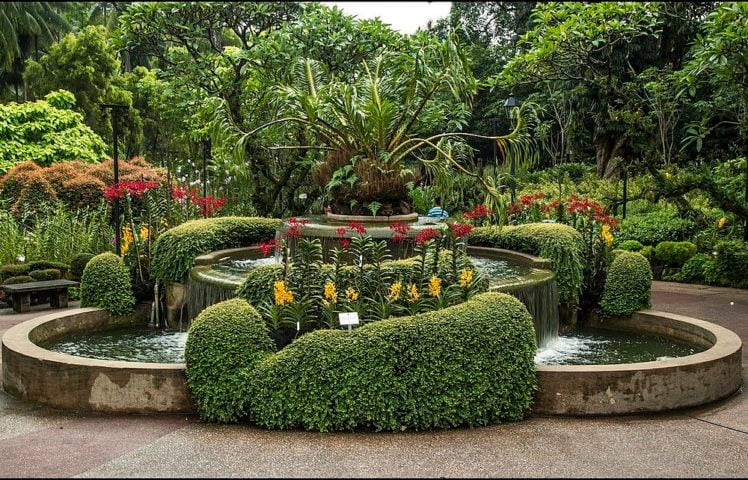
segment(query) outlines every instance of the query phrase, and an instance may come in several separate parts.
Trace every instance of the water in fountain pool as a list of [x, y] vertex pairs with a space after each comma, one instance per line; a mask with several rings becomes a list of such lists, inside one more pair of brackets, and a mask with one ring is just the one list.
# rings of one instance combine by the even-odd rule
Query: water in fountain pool
[[642, 335], [595, 329], [586, 329], [570, 334], [562, 334], [554, 341], [545, 347], [538, 350], [535, 357], [535, 363], [549, 365], [594, 365], [632, 363], [653, 361], [668, 358], [687, 356], [703, 351], [703, 349], [690, 345], [681, 344], [658, 336]]

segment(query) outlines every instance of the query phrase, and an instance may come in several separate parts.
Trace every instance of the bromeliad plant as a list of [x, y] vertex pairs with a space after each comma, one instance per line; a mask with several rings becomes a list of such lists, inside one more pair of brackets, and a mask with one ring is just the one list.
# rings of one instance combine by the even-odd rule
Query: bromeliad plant
[[[334, 328], [338, 326], [338, 313], [356, 311], [362, 323], [380, 320], [399, 315], [413, 315], [421, 312], [445, 308], [465, 300], [484, 289], [483, 279], [465, 253], [466, 239], [472, 229], [470, 225], [453, 224], [440, 229], [425, 229], [416, 240], [417, 258], [393, 261], [385, 241], [372, 238], [363, 226], [354, 222], [347, 227], [341, 227], [341, 235], [352, 235], [349, 242], [331, 252], [331, 263], [323, 264], [321, 240], [304, 238], [292, 226], [279, 243], [283, 258], [283, 268], [278, 268], [277, 279], [273, 285], [273, 297], [258, 307], [271, 330], [296, 329], [303, 332], [321, 328]], [[297, 243], [292, 255], [286, 243], [291, 238]], [[353, 266], [342, 262], [343, 257], [355, 259]], [[402, 227], [393, 228], [393, 238], [402, 232]]]

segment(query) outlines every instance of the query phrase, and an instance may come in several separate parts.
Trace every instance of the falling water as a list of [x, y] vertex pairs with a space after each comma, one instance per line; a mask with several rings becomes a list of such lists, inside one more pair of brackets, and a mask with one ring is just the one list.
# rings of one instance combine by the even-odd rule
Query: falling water
[[204, 309], [212, 305], [235, 297], [235, 286], [228, 286], [190, 279], [187, 284], [188, 292], [188, 297], [186, 317], [188, 320], [186, 325]]
[[559, 324], [559, 318], [558, 307], [559, 303], [557, 287], [553, 276], [546, 279], [513, 285], [509, 288], [498, 287], [497, 290], [510, 294], [522, 301], [533, 318], [538, 348], [544, 348], [558, 338]]

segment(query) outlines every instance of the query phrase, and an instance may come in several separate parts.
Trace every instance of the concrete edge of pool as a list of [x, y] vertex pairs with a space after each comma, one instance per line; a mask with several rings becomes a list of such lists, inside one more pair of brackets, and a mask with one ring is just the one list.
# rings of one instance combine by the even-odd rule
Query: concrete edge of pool
[[[551, 415], [604, 415], [653, 412], [700, 405], [724, 398], [735, 392], [741, 385], [741, 339], [730, 330], [702, 320], [657, 311], [640, 311], [631, 317], [597, 320], [599, 327], [660, 335], [708, 347], [706, 351], [689, 356], [653, 362], [616, 365], [550, 366], [539, 365], [537, 369], [539, 386], [533, 413]], [[9, 329], [2, 338], [2, 358], [3, 386], [5, 391], [17, 398], [67, 409], [120, 413], [195, 413], [195, 408], [188, 391], [184, 364], [161, 364], [96, 360], [52, 352], [34, 344], [69, 332], [112, 326], [144, 323], [145, 307], [132, 316], [115, 318], [100, 309], [82, 308], [53, 313], [29, 320]]]

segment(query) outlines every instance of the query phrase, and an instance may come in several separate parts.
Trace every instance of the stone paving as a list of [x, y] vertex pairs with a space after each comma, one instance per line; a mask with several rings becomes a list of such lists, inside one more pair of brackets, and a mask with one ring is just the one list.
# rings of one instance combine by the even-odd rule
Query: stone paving
[[[0, 391], [0, 477], [357, 477], [361, 476], [488, 477], [748, 477], [748, 402], [743, 391], [724, 401], [702, 407], [663, 414], [599, 418], [566, 418], [533, 416], [522, 422], [481, 428], [411, 433], [345, 433], [323, 434], [298, 431], [265, 431], [249, 425], [217, 425], [203, 423], [191, 416], [108, 416], [57, 411], [13, 399]], [[658, 282], [653, 285], [653, 305], [655, 309], [698, 317], [723, 325], [748, 340], [748, 291]], [[38, 309], [20, 316], [0, 309], [0, 332], [43, 311]], [[748, 349], [743, 349], [744, 368], [747, 364]]]

